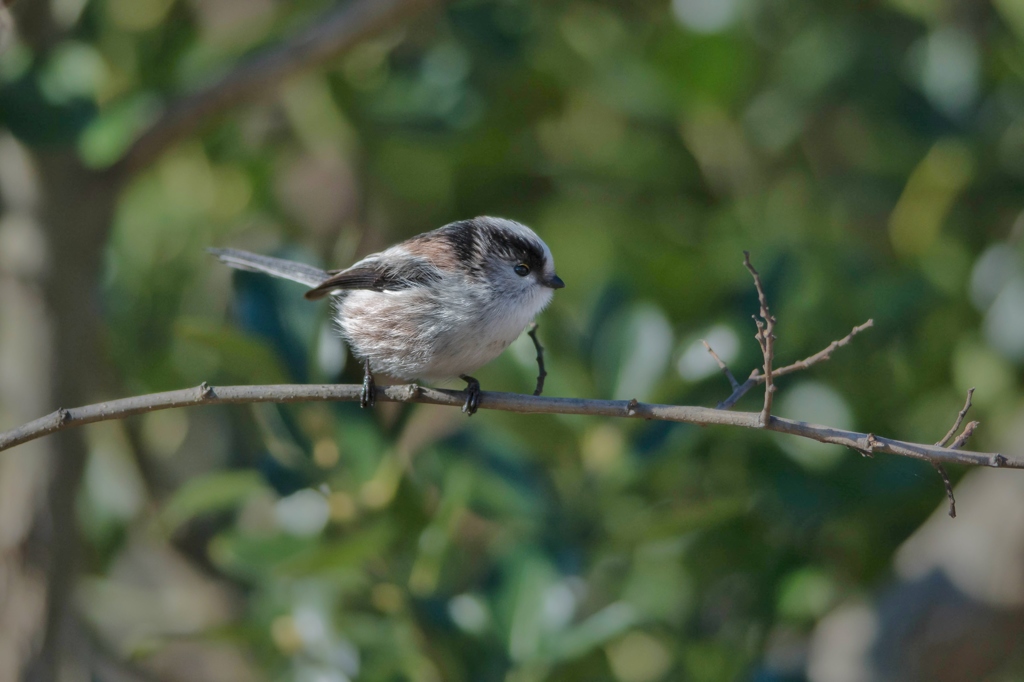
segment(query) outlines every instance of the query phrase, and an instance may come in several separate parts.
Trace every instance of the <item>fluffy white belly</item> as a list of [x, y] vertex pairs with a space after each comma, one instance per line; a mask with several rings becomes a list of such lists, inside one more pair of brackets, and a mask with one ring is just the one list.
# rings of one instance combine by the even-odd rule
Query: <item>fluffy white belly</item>
[[516, 339], [550, 299], [550, 290], [541, 291], [529, 300], [503, 306], [487, 305], [471, 295], [432, 296], [417, 288], [394, 292], [353, 291], [340, 298], [337, 317], [338, 324], [357, 357], [369, 359], [372, 370], [404, 380], [440, 380], [471, 373], [497, 357]]

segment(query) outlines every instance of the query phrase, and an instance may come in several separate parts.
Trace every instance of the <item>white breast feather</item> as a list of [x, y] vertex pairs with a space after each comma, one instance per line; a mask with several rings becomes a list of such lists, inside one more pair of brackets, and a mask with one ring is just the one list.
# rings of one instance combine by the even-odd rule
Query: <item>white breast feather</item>
[[537, 287], [518, 300], [488, 295], [486, 291], [454, 278], [450, 285], [440, 283], [427, 289], [417, 287], [395, 291], [353, 291], [341, 297], [337, 313], [337, 323], [356, 355], [370, 360], [371, 369], [404, 380], [440, 380], [471, 373], [494, 359], [512, 343], [551, 300], [552, 289]]

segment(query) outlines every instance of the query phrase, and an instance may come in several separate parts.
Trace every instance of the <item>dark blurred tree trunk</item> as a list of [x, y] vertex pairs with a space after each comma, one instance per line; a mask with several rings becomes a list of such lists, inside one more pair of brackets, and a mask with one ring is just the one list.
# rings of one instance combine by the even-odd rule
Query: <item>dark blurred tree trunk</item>
[[[44, 236], [48, 266], [36, 284], [44, 293], [33, 330], [39, 335], [36, 344], [50, 354], [48, 385], [41, 397], [47, 407], [77, 404], [90, 395], [89, 387], [93, 378], [105, 374], [105, 355], [99, 349], [99, 319], [96, 290], [106, 240], [118, 190], [116, 179], [83, 168], [72, 145], [36, 152], [35, 161], [40, 197], [36, 218]], [[2, 482], [9, 486], [23, 486], [32, 492], [18, 498], [23, 509], [6, 511], [31, 519], [18, 547], [9, 547], [0, 558], [0, 574], [6, 576], [4, 606], [14, 611], [4, 618], [5, 638], [14, 644], [7, 651], [18, 659], [3, 662], [5, 672], [20, 671], [22, 679], [38, 682], [58, 681], [71, 656], [80, 655], [83, 641], [75, 642], [70, 611], [79, 553], [78, 527], [75, 516], [76, 497], [86, 461], [84, 434], [67, 433], [33, 452], [15, 454], [46, 459], [6, 473], [18, 479]], [[52, 21], [49, 2], [24, 2], [15, 7], [20, 34], [40, 59], [61, 38], [61, 29]], [[19, 601], [15, 590], [29, 588], [35, 592], [32, 602]]]
[[[97, 289], [105, 245], [120, 185], [113, 178], [82, 167], [73, 151], [47, 152], [37, 156], [43, 200], [40, 216], [45, 231], [51, 267], [45, 284], [47, 315], [53, 324], [51, 405], [69, 406], [86, 402], [101, 387], [109, 384], [107, 359], [100, 342], [100, 315]], [[79, 648], [72, 623], [73, 587], [79, 559], [79, 537], [75, 513], [76, 498], [86, 461], [86, 444], [82, 434], [67, 433], [55, 440], [46, 486], [47, 504], [39, 508], [24, 551], [29, 570], [41, 572], [47, 577], [46, 616], [44, 629], [35, 637], [40, 646], [25, 667], [25, 679], [38, 682], [58, 680], [62, 657]]]

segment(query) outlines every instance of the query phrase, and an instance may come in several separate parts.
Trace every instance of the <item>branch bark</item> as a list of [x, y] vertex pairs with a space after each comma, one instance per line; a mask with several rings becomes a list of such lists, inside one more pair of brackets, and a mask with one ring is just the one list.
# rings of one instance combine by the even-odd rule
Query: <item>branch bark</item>
[[444, 0], [355, 0], [328, 12], [294, 37], [243, 62], [219, 80], [171, 105], [150, 128], [141, 134], [111, 171], [118, 177], [129, 177], [148, 166], [171, 146], [197, 133], [214, 118], [241, 104], [257, 99], [291, 76], [311, 70], [333, 60], [361, 39], [403, 22], [412, 16], [429, 8], [443, 4]]
[[[707, 407], [650, 404], [628, 401], [540, 397], [515, 393], [483, 392], [480, 408], [516, 413], [580, 415], [647, 419], [708, 426], [715, 425], [754, 429], [764, 429], [874, 453], [885, 453], [935, 462], [1024, 469], [1024, 460], [1006, 457], [998, 453], [974, 452], [927, 444], [913, 443], [777, 417], [762, 426], [760, 413], [730, 411]], [[71, 409], [62, 409], [20, 427], [0, 434], [0, 452], [50, 434], [86, 424], [124, 418], [157, 410], [203, 405], [225, 404], [321, 402], [325, 401], [358, 402], [361, 385], [282, 385], [213, 387], [203, 384], [195, 388], [133, 397]], [[411, 384], [376, 388], [376, 400], [382, 402], [421, 403], [461, 408], [465, 401], [465, 392], [430, 388]]]

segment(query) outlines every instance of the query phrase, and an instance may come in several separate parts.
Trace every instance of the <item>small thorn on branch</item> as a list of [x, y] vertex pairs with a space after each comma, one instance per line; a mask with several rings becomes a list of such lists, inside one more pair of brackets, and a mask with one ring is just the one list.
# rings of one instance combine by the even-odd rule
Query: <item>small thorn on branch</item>
[[635, 416], [637, 408], [639, 407], [639, 402], [636, 398], [632, 398], [627, 404], [626, 408], [626, 412], [627, 416]]
[[882, 444], [873, 433], [867, 433], [864, 439], [864, 446], [858, 450], [864, 457], [873, 458], [876, 450], [882, 447]]
[[763, 374], [765, 386], [765, 396], [760, 418], [761, 427], [765, 427], [770, 423], [773, 400], [775, 390], [773, 370], [774, 344], [776, 337], [774, 333], [776, 318], [771, 314], [760, 274], [751, 263], [749, 252], [744, 250], [744, 265], [752, 275], [760, 304], [759, 316], [754, 316], [755, 323], [758, 331], [755, 336], [761, 348], [763, 356]]

